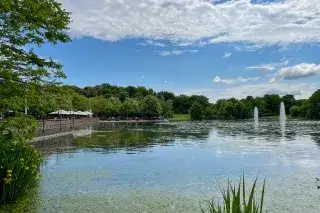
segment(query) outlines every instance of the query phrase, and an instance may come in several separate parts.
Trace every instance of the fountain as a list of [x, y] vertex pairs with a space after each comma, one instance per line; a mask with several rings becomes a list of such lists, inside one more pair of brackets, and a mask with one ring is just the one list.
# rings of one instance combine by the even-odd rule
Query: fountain
[[256, 106], [254, 109], [254, 125], [256, 131], [258, 128], [258, 109]]
[[281, 102], [280, 109], [280, 122], [281, 132], [283, 136], [285, 135], [285, 131], [286, 119], [285, 106], [283, 102]]

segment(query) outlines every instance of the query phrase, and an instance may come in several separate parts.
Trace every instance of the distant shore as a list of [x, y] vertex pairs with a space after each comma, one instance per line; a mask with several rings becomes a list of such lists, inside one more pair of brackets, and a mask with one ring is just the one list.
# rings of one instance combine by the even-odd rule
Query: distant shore
[[164, 119], [162, 120], [99, 120], [99, 123], [158, 123], [169, 122], [169, 120]]

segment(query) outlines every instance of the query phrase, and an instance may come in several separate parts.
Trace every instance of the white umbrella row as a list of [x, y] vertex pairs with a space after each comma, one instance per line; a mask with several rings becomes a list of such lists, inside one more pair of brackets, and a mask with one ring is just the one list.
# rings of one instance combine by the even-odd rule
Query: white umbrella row
[[59, 110], [54, 112], [48, 113], [51, 115], [75, 115], [88, 116], [92, 116], [93, 114], [92, 112], [86, 111], [85, 112], [81, 111], [71, 111]]

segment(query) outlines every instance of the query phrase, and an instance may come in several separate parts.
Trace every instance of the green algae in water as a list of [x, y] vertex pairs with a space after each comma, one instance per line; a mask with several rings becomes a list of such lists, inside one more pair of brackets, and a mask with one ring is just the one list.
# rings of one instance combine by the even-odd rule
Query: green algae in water
[[172, 196], [154, 192], [146, 193], [132, 193], [128, 192], [127, 196], [118, 196], [110, 194], [105, 196], [85, 195], [77, 194], [65, 196], [56, 196], [45, 199], [44, 206], [40, 212], [46, 213], [57, 212], [110, 212], [115, 213], [134, 212], [145, 213], [149, 212], [160, 213], [190, 213], [199, 212], [199, 205], [200, 201], [181, 196]]
[[[90, 136], [75, 139], [72, 144], [76, 146], [73, 154], [60, 152], [47, 157], [48, 163], [43, 166], [44, 178], [42, 183], [43, 195], [42, 212], [138, 212], [199, 212], [201, 202], [212, 197], [219, 199], [221, 195], [214, 180], [217, 179], [222, 184], [226, 183], [228, 179], [237, 180], [243, 170], [248, 177], [249, 184], [259, 172], [261, 176], [267, 175], [265, 201], [265, 210], [284, 213], [299, 212], [318, 213], [320, 208], [320, 194], [315, 182], [315, 177], [319, 177], [320, 159], [320, 142], [319, 138], [320, 122], [312, 122], [288, 121], [287, 134], [283, 138], [279, 132], [278, 120], [274, 121], [270, 120], [260, 122], [258, 131], [253, 129], [254, 121], [242, 121], [188, 122], [164, 124], [160, 125], [132, 126], [125, 128], [115, 128], [112, 133], [99, 132]], [[94, 178], [95, 174], [102, 178]], [[87, 148], [91, 146], [96, 148]]]

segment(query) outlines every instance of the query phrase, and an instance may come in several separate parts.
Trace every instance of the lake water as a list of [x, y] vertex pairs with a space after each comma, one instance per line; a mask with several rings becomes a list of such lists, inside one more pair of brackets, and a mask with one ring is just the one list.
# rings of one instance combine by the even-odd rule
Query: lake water
[[259, 173], [259, 187], [266, 176], [265, 210], [272, 212], [301, 212], [316, 213], [320, 212], [320, 192], [316, 178], [320, 176], [320, 121], [309, 121], [287, 120], [285, 137], [281, 134], [279, 121], [275, 119], [259, 120], [259, 128], [255, 130], [253, 121], [234, 121], [186, 122], [155, 124], [100, 124], [91, 128], [97, 131], [86, 136], [80, 137], [66, 136], [48, 141], [38, 142], [35, 146], [39, 147], [45, 155], [45, 162], [42, 168], [43, 176], [41, 183], [42, 203], [41, 212], [135, 212], [139, 213], [150, 212], [180, 212], [189, 213], [199, 212], [204, 200], [215, 199], [220, 200], [218, 184], [225, 185], [228, 179], [237, 181], [242, 173], [245, 172], [246, 180], [250, 185]]

